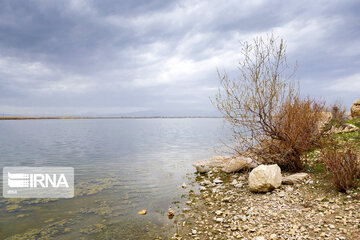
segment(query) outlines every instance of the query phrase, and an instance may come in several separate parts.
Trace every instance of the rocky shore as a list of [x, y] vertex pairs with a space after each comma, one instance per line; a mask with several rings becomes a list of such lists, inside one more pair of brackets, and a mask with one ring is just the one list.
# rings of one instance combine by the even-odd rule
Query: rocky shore
[[341, 239], [360, 239], [360, 193], [356, 191], [345, 193], [339, 193], [331, 189], [321, 171], [316, 173], [310, 173], [308, 177], [301, 182], [293, 185], [282, 184], [279, 188], [267, 193], [253, 193], [249, 191], [248, 182], [249, 171], [230, 174], [225, 173], [214, 167], [211, 171], [201, 174], [196, 174], [194, 181], [201, 191], [197, 193], [189, 189], [189, 198], [186, 207], [182, 209], [183, 215], [178, 217], [178, 233], [174, 235], [173, 239], [208, 239], [212, 240], [219, 239]]
[[[225, 157], [216, 157], [198, 161], [193, 164], [197, 171], [193, 176], [192, 182], [188, 184], [190, 188], [183, 184], [182, 189], [186, 189], [188, 198], [185, 207], [179, 205], [175, 221], [177, 228], [177, 233], [171, 238], [180, 240], [193, 239], [247, 239], [251, 240], [286, 239], [313, 239], [356, 240], [360, 239], [360, 188], [348, 190], [344, 193], [337, 191], [332, 182], [332, 177], [321, 160], [319, 149], [314, 149], [303, 156], [303, 160], [306, 165], [304, 172], [295, 174], [284, 172], [276, 165], [261, 165], [251, 156]], [[360, 103], [360, 98], [358, 104], [351, 109], [352, 118], [340, 126], [330, 124], [328, 119], [326, 126], [331, 126], [322, 130], [336, 139], [341, 144], [352, 143], [353, 150], [359, 157], [360, 151], [360, 120], [357, 107]]]

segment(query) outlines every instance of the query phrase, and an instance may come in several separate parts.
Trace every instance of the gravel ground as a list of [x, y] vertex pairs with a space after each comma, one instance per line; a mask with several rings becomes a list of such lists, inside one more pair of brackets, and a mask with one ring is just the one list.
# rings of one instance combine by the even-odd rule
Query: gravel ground
[[184, 208], [180, 209], [182, 213], [177, 216], [176, 220], [178, 227], [178, 233], [171, 239], [255, 239], [259, 240], [264, 239], [360, 239], [360, 194], [358, 190], [345, 193], [340, 193], [335, 191], [325, 173], [311, 174], [309, 178], [302, 183], [294, 185], [283, 185], [274, 191], [263, 194], [251, 193], [248, 189], [248, 172], [229, 174], [214, 169], [206, 174], [196, 174], [193, 179], [195, 191], [187, 189], [189, 193], [189, 198]]

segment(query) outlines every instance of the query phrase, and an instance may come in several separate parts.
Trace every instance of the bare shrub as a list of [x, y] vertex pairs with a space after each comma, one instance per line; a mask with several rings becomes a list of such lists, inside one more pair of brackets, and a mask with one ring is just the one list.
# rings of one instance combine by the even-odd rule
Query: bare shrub
[[221, 86], [214, 102], [217, 107], [231, 127], [232, 131], [233, 144], [232, 149], [237, 153], [252, 152], [269, 162], [274, 162], [291, 170], [300, 170], [303, 166], [300, 159], [301, 154], [313, 146], [314, 139], [317, 139], [315, 128], [322, 105], [310, 99], [301, 100], [298, 88], [292, 80], [296, 70], [296, 66], [291, 70], [286, 61], [286, 45], [283, 40], [279, 40], [271, 35], [265, 41], [261, 38], [255, 38], [252, 43], [244, 42], [242, 50], [243, 60], [239, 63], [240, 77], [237, 81], [230, 79], [226, 73], [220, 74]]
[[360, 162], [358, 158], [356, 153], [351, 149], [351, 146], [348, 146], [343, 149], [339, 149], [339, 148], [333, 139], [325, 144], [323, 142], [322, 153], [322, 162], [326, 165], [327, 169], [331, 172], [334, 185], [338, 191], [345, 191], [351, 187], [355, 188], [359, 185], [360, 169]]
[[329, 113], [330, 111], [332, 116], [331, 123], [336, 125], [339, 126], [343, 125], [346, 121], [346, 109], [344, 105], [338, 100], [336, 102], [329, 107]]
[[289, 99], [281, 106], [277, 117], [273, 122], [274, 128], [271, 137], [271, 139], [265, 147], [272, 150], [270, 155], [263, 155], [263, 158], [269, 161], [276, 163], [289, 170], [295, 171], [303, 169], [305, 159], [300, 158], [302, 155], [309, 150], [317, 146], [320, 138], [320, 135], [318, 129], [318, 122], [323, 110], [323, 104], [316, 101], [310, 98], [302, 99], [298, 97], [294, 97]]

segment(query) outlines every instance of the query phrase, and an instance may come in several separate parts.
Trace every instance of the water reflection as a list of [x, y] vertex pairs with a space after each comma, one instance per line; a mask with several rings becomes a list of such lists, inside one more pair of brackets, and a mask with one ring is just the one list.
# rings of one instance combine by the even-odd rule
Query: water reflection
[[[82, 238], [87, 239], [145, 239], [159, 236], [166, 238], [173, 226], [172, 221], [167, 218], [167, 210], [171, 202], [180, 200], [185, 191], [179, 191], [177, 187], [187, 180], [185, 173], [193, 171], [191, 164], [195, 160], [212, 156], [214, 146], [219, 146], [222, 131], [222, 119], [145, 119], [131, 120], [124, 119], [120, 120], [46, 120], [0, 121], [0, 166], [70, 166], [75, 168], [75, 199], [0, 199], [0, 239], [37, 239], [41, 238], [72, 239]], [[136, 213], [142, 209], [148, 209], [147, 214], [143, 216]]]

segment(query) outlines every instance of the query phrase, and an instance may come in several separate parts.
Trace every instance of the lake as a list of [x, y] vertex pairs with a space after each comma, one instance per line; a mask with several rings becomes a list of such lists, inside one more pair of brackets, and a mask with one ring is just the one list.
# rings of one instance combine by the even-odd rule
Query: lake
[[[176, 202], [183, 201], [189, 189], [178, 189], [184, 182], [188, 185], [192, 176], [186, 173], [193, 173], [195, 169], [191, 165], [194, 161], [215, 155], [214, 150], [220, 149], [226, 132], [223, 128], [223, 120], [218, 118], [184, 118], [170, 119], [88, 119], [66, 120], [28, 120], [0, 121], [0, 168], [14, 166], [41, 167], [52, 166], [73, 167], [75, 171], [75, 197], [70, 199], [14, 199], [0, 198], [0, 239], [36, 239], [41, 237], [52, 239], [150, 239], [156, 237], [167, 238], [175, 232], [174, 219], [168, 219], [167, 211], [170, 204], [178, 215], [181, 210], [176, 208]], [[143, 209], [148, 210], [145, 216], [136, 213]], [[0, 188], [2, 194], [2, 175]]]

